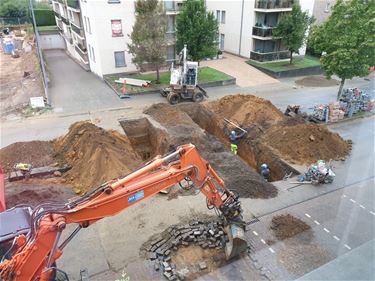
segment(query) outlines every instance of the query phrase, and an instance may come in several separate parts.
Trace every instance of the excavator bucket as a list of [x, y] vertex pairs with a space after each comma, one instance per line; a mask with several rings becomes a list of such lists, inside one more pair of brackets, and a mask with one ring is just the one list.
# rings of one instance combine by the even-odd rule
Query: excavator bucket
[[245, 239], [245, 232], [243, 227], [236, 224], [230, 224], [224, 228], [229, 240], [226, 244], [225, 247], [225, 251], [227, 260], [239, 255], [243, 252], [246, 251], [247, 247], [248, 247], [247, 242]]

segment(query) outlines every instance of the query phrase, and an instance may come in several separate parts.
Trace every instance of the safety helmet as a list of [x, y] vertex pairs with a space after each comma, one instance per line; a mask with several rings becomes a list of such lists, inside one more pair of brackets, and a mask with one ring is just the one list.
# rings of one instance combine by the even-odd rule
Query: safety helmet
[[233, 131], [235, 130], [231, 131], [231, 135], [235, 135], [235, 131]]
[[261, 168], [267, 169], [266, 168], [268, 167], [267, 164], [263, 163], [261, 166]]

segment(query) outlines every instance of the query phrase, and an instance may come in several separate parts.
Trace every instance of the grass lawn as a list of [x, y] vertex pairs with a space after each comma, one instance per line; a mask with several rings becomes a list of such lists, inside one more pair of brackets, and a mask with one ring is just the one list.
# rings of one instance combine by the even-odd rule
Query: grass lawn
[[308, 55], [306, 55], [302, 58], [294, 58], [291, 65], [289, 64], [289, 60], [287, 61], [281, 61], [262, 63], [252, 60], [248, 60], [247, 62], [248, 64], [267, 69], [273, 71], [277, 72], [295, 69], [300, 69], [314, 66], [318, 66], [320, 65], [319, 58]]
[[39, 32], [47, 32], [54, 31], [58, 31], [58, 30], [57, 26], [38, 26], [37, 28]]
[[[170, 76], [170, 71], [160, 72], [160, 84], [155, 84], [156, 77], [156, 73], [139, 74], [127, 75], [111, 75], [106, 77], [106, 80], [111, 83], [111, 84], [117, 91], [121, 92], [123, 87], [120, 83], [113, 82], [121, 77], [125, 77], [137, 79], [148, 80], [152, 80], [151, 84], [148, 88], [132, 86], [130, 85], [126, 85], [126, 92], [129, 94], [140, 92], [147, 90], [157, 90], [169, 86]], [[199, 84], [207, 82], [215, 81], [226, 80], [232, 79], [232, 77], [226, 74], [211, 68], [207, 67], [203, 67], [198, 69], [198, 78]]]

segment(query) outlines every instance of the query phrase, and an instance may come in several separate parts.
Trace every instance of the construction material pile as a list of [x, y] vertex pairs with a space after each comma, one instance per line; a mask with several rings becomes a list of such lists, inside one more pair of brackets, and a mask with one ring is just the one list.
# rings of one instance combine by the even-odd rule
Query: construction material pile
[[19, 163], [23, 163], [30, 164], [34, 167], [48, 166], [56, 162], [53, 157], [54, 151], [52, 143], [47, 141], [32, 141], [28, 142], [17, 142], [5, 147], [0, 150], [0, 166], [7, 172], [12, 171], [15, 164]]
[[308, 167], [308, 171], [302, 175], [298, 175], [298, 181], [301, 182], [310, 182], [313, 184], [323, 184], [332, 183], [334, 179], [335, 175], [332, 169], [331, 165], [327, 164], [324, 160], [320, 160]]
[[273, 231], [277, 239], [282, 240], [293, 237], [294, 236], [305, 231], [309, 230], [311, 227], [307, 224], [301, 220], [289, 214], [285, 214], [287, 215], [282, 215], [274, 216], [272, 219], [271, 225], [270, 227]]
[[107, 131], [88, 122], [77, 122], [70, 127], [68, 133], [54, 141], [54, 147], [56, 152], [56, 156], [60, 161], [68, 164], [73, 167], [63, 176], [67, 179], [67, 182], [73, 184], [77, 193], [86, 191], [114, 178], [125, 175], [134, 170], [140, 165], [141, 161], [139, 157], [133, 150], [128, 139], [124, 136], [115, 131]]
[[374, 110], [375, 101], [371, 98], [370, 94], [366, 93], [358, 88], [350, 88], [348, 89], [344, 89], [340, 97], [338, 102], [334, 102], [327, 104], [322, 104], [314, 106], [314, 110], [312, 116], [320, 121], [332, 122], [336, 122], [345, 118], [346, 117], [351, 118], [355, 114], [359, 112], [368, 112]]
[[[188, 224], [171, 226], [162, 234], [156, 237], [151, 241], [146, 243], [145, 248], [148, 258], [153, 264], [154, 269], [157, 271], [162, 271], [164, 276], [169, 280], [174, 280], [178, 279], [182, 280], [188, 276], [191, 272], [187, 271], [182, 271], [181, 268], [177, 268], [171, 256], [174, 254], [178, 253], [180, 247], [197, 246], [203, 249], [208, 249], [217, 250], [219, 255], [221, 254], [224, 261], [225, 257], [223, 248], [228, 239], [225, 235], [222, 222], [218, 221], [210, 222], [195, 221]], [[196, 270], [201, 271], [207, 269], [207, 264], [203, 260], [196, 264]]]

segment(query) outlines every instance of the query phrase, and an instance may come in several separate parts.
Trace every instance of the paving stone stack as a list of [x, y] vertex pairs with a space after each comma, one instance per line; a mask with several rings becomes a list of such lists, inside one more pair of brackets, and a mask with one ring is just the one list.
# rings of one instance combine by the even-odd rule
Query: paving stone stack
[[[229, 238], [225, 235], [222, 222], [210, 222], [194, 221], [189, 224], [181, 225], [175, 225], [168, 228], [167, 232], [151, 242], [149, 246], [146, 249], [148, 253], [148, 258], [153, 262], [155, 271], [162, 271], [164, 276], [169, 280], [182, 280], [189, 272], [180, 272], [176, 270], [176, 266], [171, 262], [171, 251], [177, 251], [180, 246], [198, 245], [204, 249], [222, 249]], [[197, 265], [200, 270], [205, 270], [207, 267], [205, 262], [201, 262]]]

